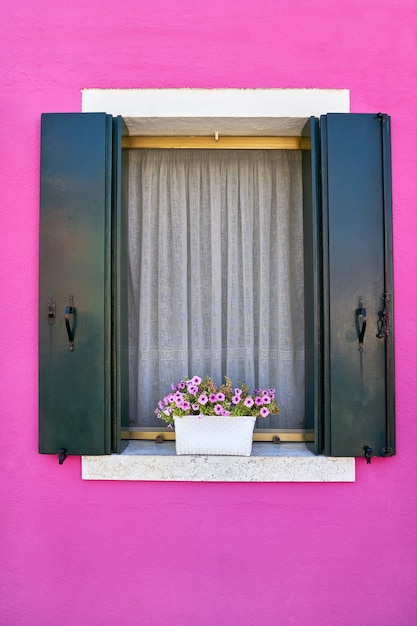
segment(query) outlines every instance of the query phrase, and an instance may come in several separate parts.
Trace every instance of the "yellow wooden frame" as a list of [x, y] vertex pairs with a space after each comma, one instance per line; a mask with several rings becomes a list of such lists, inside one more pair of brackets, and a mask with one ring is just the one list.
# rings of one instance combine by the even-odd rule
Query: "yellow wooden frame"
[[[131, 149], [141, 149], [145, 148], [158, 149], [244, 149], [307, 150], [311, 149], [310, 138], [295, 136], [220, 136], [216, 135], [210, 136], [123, 136], [122, 141], [122, 148]], [[271, 430], [256, 430], [253, 435], [253, 441], [273, 442], [276, 436], [283, 442], [303, 442], [314, 441], [314, 433], [292, 430], [287, 431]], [[122, 440], [154, 440], [158, 437], [164, 440], [175, 440], [175, 432], [167, 430], [134, 428], [122, 431]]]
[[[273, 442], [275, 437], [279, 438], [281, 442], [303, 442], [314, 441], [314, 432], [306, 432], [299, 430], [272, 430], [267, 429], [263, 430], [259, 429], [253, 433], [253, 441]], [[121, 438], [124, 440], [155, 440], [157, 437], [167, 441], [175, 440], [175, 434], [174, 430], [153, 428], [139, 428], [135, 427], [130, 429], [122, 430]]]
[[132, 149], [146, 148], [197, 149], [260, 149], [291, 150], [310, 149], [310, 142], [309, 138], [294, 136], [277, 137], [273, 136], [159, 136], [126, 136], [122, 138], [122, 147]]

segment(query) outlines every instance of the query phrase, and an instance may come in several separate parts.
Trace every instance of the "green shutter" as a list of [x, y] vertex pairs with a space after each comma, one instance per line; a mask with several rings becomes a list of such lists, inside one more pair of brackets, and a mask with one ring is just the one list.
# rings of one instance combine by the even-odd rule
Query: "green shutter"
[[303, 208], [304, 260], [305, 355], [305, 410], [306, 432], [314, 435], [314, 441], [307, 445], [317, 454], [323, 451], [322, 405], [322, 373], [321, 312], [322, 308], [321, 299], [322, 288], [321, 283], [321, 247], [320, 243], [321, 223], [320, 150], [319, 119], [311, 118], [302, 131]]
[[112, 415], [112, 450], [120, 454], [122, 447], [121, 430], [128, 430], [128, 403], [129, 395], [128, 386], [129, 382], [128, 367], [128, 276], [127, 239], [128, 231], [127, 208], [128, 173], [127, 150], [123, 150], [121, 145], [122, 135], [127, 134], [127, 130], [123, 123], [120, 115], [113, 120], [113, 176], [112, 239], [112, 332], [113, 348], [112, 352], [113, 390]]
[[[392, 313], [393, 315], [389, 117], [376, 115], [328, 114], [319, 121], [312, 117], [303, 132], [304, 254], [305, 259], [306, 429], [314, 433], [313, 450], [335, 456], [362, 456], [368, 447], [376, 455], [394, 454], [394, 387]], [[62, 449], [71, 454], [104, 454], [120, 449], [120, 430], [127, 415], [126, 298], [127, 264], [125, 254], [126, 223], [124, 198], [121, 194], [121, 120], [102, 114], [47, 114], [42, 117], [39, 346], [40, 411], [40, 453], [56, 453]], [[364, 315], [360, 316], [359, 297], [368, 313], [362, 353], [358, 349]], [[389, 312], [386, 333], [384, 309]]]
[[[384, 115], [354, 114], [328, 114], [320, 119], [322, 186], [322, 286], [323, 326], [321, 335], [323, 347], [323, 385], [324, 453], [333, 456], [363, 456], [368, 448], [376, 457], [394, 454], [393, 295], [392, 272], [390, 155], [389, 117]], [[364, 329], [362, 352], [359, 339]]]
[[54, 453], [64, 449], [68, 454], [107, 454], [111, 448], [111, 417], [114, 386], [112, 379], [112, 320], [111, 299], [112, 232], [111, 215], [114, 196], [112, 189], [112, 173], [114, 165], [112, 139], [112, 117], [105, 114], [44, 114], [42, 118], [41, 141], [40, 277], [39, 309], [39, 452]]

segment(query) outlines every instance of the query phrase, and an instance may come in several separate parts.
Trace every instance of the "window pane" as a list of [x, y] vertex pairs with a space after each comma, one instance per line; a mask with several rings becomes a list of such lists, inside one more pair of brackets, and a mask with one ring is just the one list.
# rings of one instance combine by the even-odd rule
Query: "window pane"
[[131, 424], [137, 426], [160, 426], [161, 422], [153, 415], [158, 400], [168, 393], [171, 382], [177, 382], [187, 376], [208, 374], [219, 384], [227, 374], [237, 386], [241, 381], [252, 387], [276, 388], [278, 400], [284, 402], [281, 414], [260, 421], [259, 425], [268, 428], [304, 428], [304, 310], [301, 157], [299, 151], [251, 150], [129, 150], [129, 337], [130, 411]]

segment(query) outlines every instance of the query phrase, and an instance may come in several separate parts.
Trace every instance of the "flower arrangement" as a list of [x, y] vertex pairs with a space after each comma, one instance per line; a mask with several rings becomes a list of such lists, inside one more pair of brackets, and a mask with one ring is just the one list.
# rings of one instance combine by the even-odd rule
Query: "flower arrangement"
[[155, 413], [158, 417], [167, 423], [170, 428], [174, 423], [174, 416], [181, 417], [188, 415], [210, 415], [230, 417], [245, 416], [266, 417], [270, 414], [278, 414], [280, 410], [275, 400], [275, 389], [255, 389], [253, 394], [249, 394], [249, 389], [246, 385], [241, 383], [239, 387], [233, 388], [231, 379], [226, 376], [224, 384], [218, 387], [211, 378], [207, 376], [203, 379], [198, 376], [194, 376], [171, 385], [171, 392], [159, 401]]

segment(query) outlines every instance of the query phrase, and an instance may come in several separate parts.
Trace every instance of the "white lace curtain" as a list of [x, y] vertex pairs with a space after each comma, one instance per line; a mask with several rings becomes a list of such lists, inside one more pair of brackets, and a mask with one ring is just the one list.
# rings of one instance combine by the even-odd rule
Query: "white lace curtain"
[[304, 424], [304, 330], [301, 156], [298, 151], [252, 150], [139, 150], [129, 150], [129, 362], [130, 416], [132, 425], [148, 427], [162, 424], [153, 414], [158, 401], [169, 392], [171, 383], [188, 376], [208, 374], [219, 384], [227, 374], [236, 385], [243, 381], [251, 387], [276, 388], [278, 400], [284, 402], [281, 415], [257, 421], [267, 428], [301, 428]]

